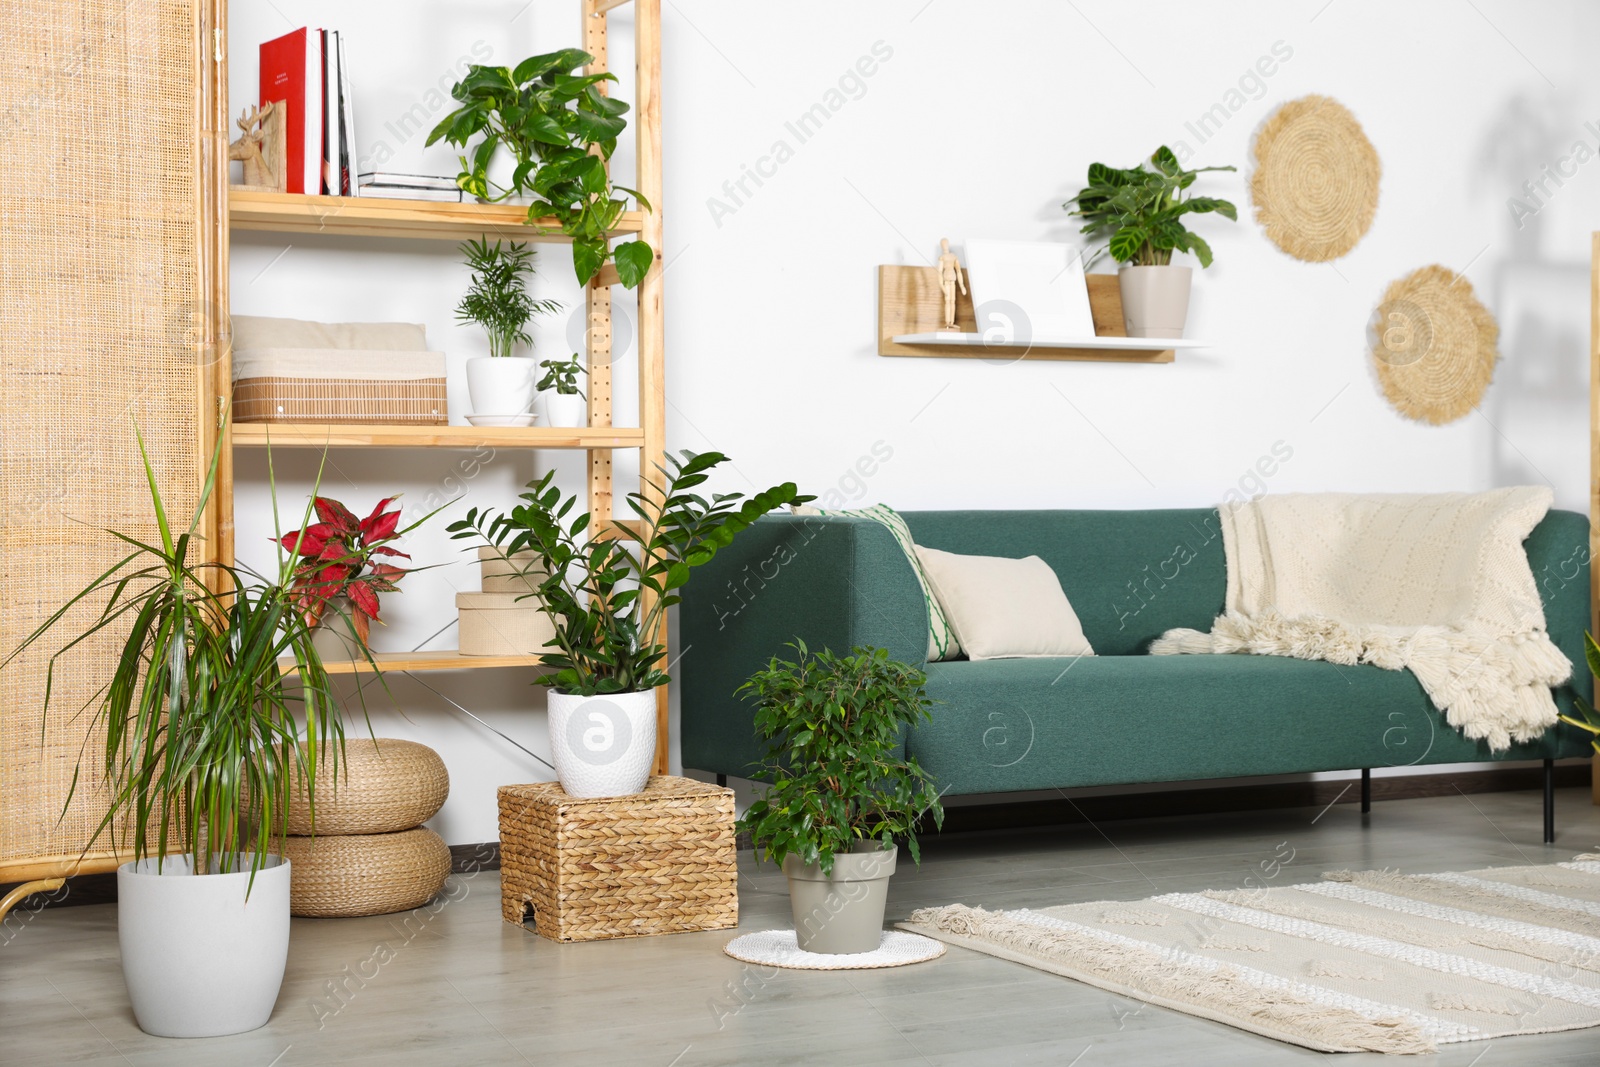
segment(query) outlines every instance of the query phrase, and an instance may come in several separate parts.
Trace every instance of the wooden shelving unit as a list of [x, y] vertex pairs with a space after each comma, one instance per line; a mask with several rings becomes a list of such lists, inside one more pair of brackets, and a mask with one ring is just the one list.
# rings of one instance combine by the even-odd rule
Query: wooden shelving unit
[[568, 428], [534, 427], [490, 428], [448, 425], [279, 424], [235, 423], [232, 428], [233, 447], [318, 448], [476, 448], [481, 447], [547, 449], [617, 449], [642, 447], [645, 433], [640, 429], [601, 427]]
[[[236, 190], [229, 195], [229, 226], [234, 230], [302, 233], [393, 238], [415, 238], [460, 241], [486, 235], [510, 240], [561, 242], [568, 241], [553, 219], [544, 226], [526, 224], [526, 208], [504, 204], [448, 203], [353, 197], [332, 197]], [[636, 211], [624, 213], [612, 235], [635, 235], [643, 229], [643, 215]]]
[[[587, 500], [590, 513], [609, 519], [613, 511], [612, 450], [641, 449], [641, 494], [655, 494], [647, 476], [665, 456], [661, 131], [660, 0], [579, 0], [579, 46], [596, 58], [588, 73], [607, 70], [607, 12], [633, 3], [636, 75], [630, 120], [636, 139], [637, 174], [621, 183], [638, 189], [655, 211], [625, 211], [612, 235], [643, 238], [656, 252], [656, 262], [638, 288], [637, 353], [639, 426], [612, 427], [611, 286], [618, 283], [615, 269], [609, 266], [586, 288], [588, 428], [435, 426], [221, 424], [217, 431], [225, 438], [212, 525], [220, 559], [233, 559], [232, 449], [271, 446], [297, 448], [509, 448], [582, 450], [587, 453]], [[259, 231], [361, 238], [463, 240], [480, 236], [521, 241], [567, 242], [557, 227], [528, 225], [524, 206], [291, 195], [229, 189], [226, 151], [231, 123], [227, 95], [227, 0], [203, 0], [201, 34], [207, 61], [201, 80], [206, 141], [202, 153], [209, 195], [207, 240], [214, 243], [213, 267], [204, 280], [210, 307], [228, 308], [228, 238], [231, 231]], [[539, 666], [541, 656], [467, 657], [448, 651], [377, 654], [378, 667], [387, 671], [447, 671]], [[225, 315], [211, 352], [208, 409], [224, 412], [232, 383]], [[657, 773], [665, 773], [668, 736], [666, 688], [657, 693]], [[369, 671], [368, 663], [330, 664], [331, 673]], [[614, 535], [618, 523], [596, 522], [598, 536]]]

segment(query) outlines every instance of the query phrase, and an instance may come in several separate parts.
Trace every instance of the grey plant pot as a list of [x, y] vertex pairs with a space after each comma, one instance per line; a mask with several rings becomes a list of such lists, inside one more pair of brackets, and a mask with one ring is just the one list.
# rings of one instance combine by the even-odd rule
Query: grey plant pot
[[857, 841], [849, 854], [835, 855], [831, 878], [823, 875], [818, 865], [805, 864], [795, 855], [786, 856], [781, 867], [788, 879], [797, 944], [802, 951], [829, 954], [850, 954], [874, 951], [880, 947], [886, 906], [888, 882], [896, 867], [898, 848], [882, 849], [877, 841]]
[[155, 859], [123, 864], [117, 870], [119, 944], [124, 974], [137, 1024], [147, 1033], [162, 1037], [211, 1037], [245, 1032], [263, 1026], [270, 1018], [284, 978], [290, 934], [290, 862], [286, 859], [269, 855], [246, 896], [250, 879], [247, 856], [242, 873], [194, 875], [187, 856], [168, 856], [157, 875]]
[[1125, 329], [1128, 336], [1150, 338], [1182, 338], [1186, 322], [1193, 270], [1187, 266], [1133, 266], [1120, 268], [1118, 275]]
[[355, 632], [351, 616], [353, 609], [348, 598], [341, 595], [330, 600], [319, 623], [312, 632], [312, 642], [322, 660], [329, 663], [365, 660], [366, 656]]

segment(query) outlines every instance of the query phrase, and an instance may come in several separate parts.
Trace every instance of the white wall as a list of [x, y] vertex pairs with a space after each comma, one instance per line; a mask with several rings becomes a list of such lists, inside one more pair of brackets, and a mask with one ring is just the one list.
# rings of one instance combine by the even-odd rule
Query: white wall
[[[1506, 201], [1579, 142], [1600, 147], [1600, 94], [1583, 51], [1600, 29], [1600, 9], [1580, 2], [1407, 2], [1111, 2], [894, 0], [868, 5], [832, 0], [783, 9], [724, 0], [668, 0], [664, 20], [669, 446], [723, 450], [735, 458], [724, 488], [747, 491], [792, 478], [809, 491], [910, 508], [1195, 506], [1217, 502], [1280, 440], [1294, 449], [1268, 490], [1463, 490], [1530, 482], [1553, 484], [1560, 507], [1585, 508], [1587, 249], [1600, 201], [1600, 163], [1590, 159], [1516, 226]], [[1189, 333], [1216, 343], [1166, 366], [883, 359], [875, 354], [875, 266], [929, 262], [941, 237], [1067, 238], [1073, 231], [1059, 208], [1093, 160], [1127, 165], [1165, 141], [1197, 164], [1239, 164], [1205, 187], [1248, 208], [1249, 145], [1256, 127], [1280, 103], [1311, 92], [1334, 96], [1358, 115], [1383, 162], [1382, 198], [1371, 232], [1333, 265], [1302, 264], [1278, 252], [1251, 221], [1201, 220], [1218, 262], [1197, 280]], [[255, 100], [255, 43], [307, 23], [347, 29], [363, 154], [388, 151], [385, 167], [453, 173], [451, 152], [401, 128], [403, 114], [442, 116], [446, 102], [429, 94], [463, 57], [506, 63], [579, 42], [572, 0], [391, 3], [376, 19], [371, 5], [280, 0], [232, 6], [233, 111]], [[461, 363], [486, 347], [451, 317], [467, 276], [450, 246], [240, 233], [233, 241], [234, 310], [333, 320], [420, 320], [452, 363], [452, 413], [467, 410]], [[1503, 360], [1480, 411], [1442, 429], [1406, 422], [1383, 401], [1365, 353], [1369, 316], [1387, 283], [1435, 261], [1464, 272], [1501, 323]], [[547, 770], [419, 684], [397, 677], [389, 695], [367, 688], [377, 732], [421, 740], [442, 752], [453, 775], [452, 799], [434, 824], [452, 843], [494, 839], [496, 785], [549, 777]], [[324, 487], [358, 509], [397, 489], [413, 510], [432, 498], [495, 505], [552, 461], [579, 487], [575, 456], [343, 451], [332, 456]], [[449, 560], [386, 600], [381, 649], [454, 644], [452, 591], [476, 586], [443, 534], [443, 516], [409, 546], [420, 561]], [[424, 675], [424, 682], [539, 754], [545, 752], [541, 693], [523, 672]], [[264, 564], [269, 526], [264, 458], [241, 453], [238, 520], [241, 557]], [[581, 309], [564, 246], [543, 246], [540, 291]], [[301, 501], [314, 473], [305, 456], [275, 455], [280, 499]], [[538, 354], [564, 355], [582, 331], [564, 316], [539, 328]], [[837, 109], [804, 144], [785, 126], [819, 102]], [[631, 14], [613, 15], [613, 66], [631, 69]], [[1204, 143], [1187, 126], [1218, 103], [1233, 113]], [[619, 354], [619, 424], [631, 418], [631, 350]], [[869, 479], [852, 471], [878, 441], [894, 453]], [[1276, 47], [1279, 59], [1265, 80], [1247, 76]], [[636, 474], [635, 457], [619, 454], [618, 484]]]

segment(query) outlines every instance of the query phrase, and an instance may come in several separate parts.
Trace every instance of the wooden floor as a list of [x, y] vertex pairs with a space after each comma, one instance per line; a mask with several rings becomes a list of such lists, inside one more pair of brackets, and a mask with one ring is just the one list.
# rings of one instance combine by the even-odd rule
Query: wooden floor
[[[0, 1058], [7, 1067], [49, 1064], [268, 1067], [320, 1064], [621, 1064], [683, 1067], [718, 1064], [1152, 1065], [1330, 1063], [1342, 1066], [1379, 1061], [1379, 1056], [1323, 1056], [960, 949], [930, 964], [892, 970], [824, 973], [781, 972], [739, 964], [719, 952], [730, 931], [560, 947], [499, 921], [497, 874], [453, 875], [443, 906], [404, 915], [360, 920], [295, 920], [288, 976], [271, 1023], [254, 1033], [221, 1039], [171, 1042], [142, 1035], [133, 1022], [119, 967], [112, 905], [14, 913], [0, 934]], [[956, 902], [992, 907], [1018, 907], [1242, 886], [1276, 855], [1293, 848], [1294, 858], [1269, 885], [1311, 880], [1327, 869], [1393, 867], [1431, 871], [1562, 860], [1600, 846], [1600, 814], [1584, 790], [1562, 789], [1558, 798], [1558, 844], [1542, 846], [1537, 793], [1465, 795], [1378, 803], [1366, 829], [1355, 806], [1125, 821], [1061, 829], [956, 834], [929, 844], [921, 871], [903, 863], [891, 889], [890, 916], [900, 919], [915, 907]], [[1452, 1046], [1428, 1061], [1431, 1067], [1593, 1064], [1600, 1056], [1600, 1030]], [[741, 891], [743, 930], [790, 926], [782, 877], [745, 857]]]

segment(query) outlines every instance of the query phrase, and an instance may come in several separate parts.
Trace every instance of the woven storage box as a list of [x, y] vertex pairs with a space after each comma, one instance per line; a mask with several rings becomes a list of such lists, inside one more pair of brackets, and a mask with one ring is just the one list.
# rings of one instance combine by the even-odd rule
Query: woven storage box
[[442, 890], [451, 868], [450, 850], [437, 833], [421, 827], [390, 833], [284, 838], [284, 853], [291, 862], [291, 914], [306, 917], [350, 917], [384, 914], [417, 908], [433, 899]]
[[233, 319], [234, 422], [444, 424], [448, 421], [445, 356], [427, 350], [422, 327], [404, 323], [324, 323], [236, 315]]
[[535, 551], [529, 550], [515, 553], [508, 557], [498, 548], [483, 546], [477, 549], [480, 568], [481, 591], [485, 593], [498, 593], [531, 594], [536, 592], [546, 575], [545, 569], [534, 565], [538, 555]]
[[456, 593], [459, 653], [464, 656], [538, 655], [545, 651], [547, 643], [555, 637], [554, 624], [533, 599], [526, 599], [515, 593]]
[[[418, 743], [399, 739], [350, 738], [345, 741], [344, 756], [335, 773], [336, 748], [325, 749], [317, 765], [315, 836], [387, 833], [417, 827], [440, 811], [449, 793], [449, 775], [442, 760], [434, 750]], [[297, 836], [313, 833], [304, 788], [292, 789], [286, 831]]]
[[553, 940], [567, 942], [733, 928], [738, 921], [734, 794], [731, 789], [671, 776], [652, 776], [643, 793], [623, 797], [584, 799], [568, 797], [557, 783], [503, 786], [499, 791], [502, 909], [505, 921], [521, 925], [530, 905], [538, 934]]

